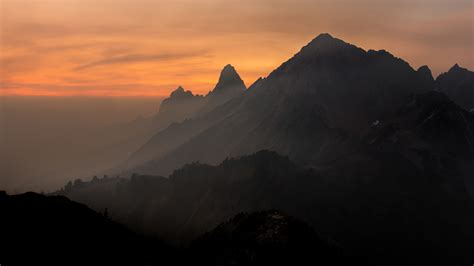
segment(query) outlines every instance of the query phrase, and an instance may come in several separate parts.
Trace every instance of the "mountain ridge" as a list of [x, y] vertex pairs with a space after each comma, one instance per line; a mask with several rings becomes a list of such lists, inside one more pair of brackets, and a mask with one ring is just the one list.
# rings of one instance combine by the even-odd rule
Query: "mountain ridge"
[[[233, 66], [229, 64], [224, 67], [220, 74], [219, 79], [214, 89], [205, 96], [192, 96], [192, 91], [185, 92], [186, 96], [184, 101], [180, 100], [178, 104], [175, 105], [170, 109], [175, 112], [182, 113], [184, 108], [184, 115], [167, 123], [166, 127], [159, 128], [154, 135], [137, 150], [133, 152], [129, 158], [124, 164], [117, 167], [118, 171], [125, 169], [129, 169], [155, 157], [162, 155], [175, 148], [217, 121], [224, 117], [226, 113], [217, 113], [211, 114], [214, 109], [223, 109], [232, 104], [233, 100], [243, 95], [246, 90], [245, 85]], [[186, 106], [188, 102], [188, 98], [196, 104], [190, 109]], [[184, 89], [178, 90], [177, 94], [182, 96]], [[206, 123], [195, 123], [198, 121], [207, 119]], [[169, 117], [164, 115], [167, 119]]]
[[[131, 170], [135, 172], [166, 175], [171, 171], [187, 162], [198, 160], [213, 164], [218, 162], [227, 156], [237, 156], [254, 152], [261, 149], [270, 149], [297, 159], [304, 158], [309, 164], [325, 156], [331, 150], [330, 146], [340, 146], [348, 135], [359, 134], [369, 127], [372, 122], [393, 114], [409, 95], [425, 92], [431, 89], [426, 81], [425, 74], [415, 71], [409, 64], [385, 51], [367, 51], [326, 34], [317, 37], [290, 59], [269, 74], [269, 76], [253, 84], [248, 91], [241, 96], [235, 98], [233, 109], [226, 114], [217, 114], [224, 118], [204, 126], [198, 134], [189, 137], [167, 154], [161, 154], [145, 165]], [[206, 118], [195, 118], [192, 123], [206, 123]], [[155, 150], [161, 149], [155, 145]], [[200, 152], [205, 150], [214, 152]]]
[[467, 110], [470, 110], [474, 108], [474, 72], [473, 72], [456, 64], [448, 70], [450, 71], [440, 74], [436, 79], [436, 89], [444, 93], [450, 97], [454, 101]]

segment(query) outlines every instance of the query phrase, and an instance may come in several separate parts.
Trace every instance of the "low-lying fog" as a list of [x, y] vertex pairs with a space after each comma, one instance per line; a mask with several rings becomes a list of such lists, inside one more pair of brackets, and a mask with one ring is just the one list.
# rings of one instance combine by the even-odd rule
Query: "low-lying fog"
[[68, 180], [100, 174], [102, 170], [110, 168], [126, 158], [141, 141], [135, 140], [131, 141], [128, 135], [138, 133], [127, 131], [132, 123], [136, 123], [139, 116], [147, 118], [152, 116], [158, 109], [162, 98], [132, 98], [116, 97], [112, 98], [60, 97], [0, 97], [0, 190], [6, 190], [10, 193], [18, 193], [30, 190], [47, 192], [55, 190], [64, 185]]

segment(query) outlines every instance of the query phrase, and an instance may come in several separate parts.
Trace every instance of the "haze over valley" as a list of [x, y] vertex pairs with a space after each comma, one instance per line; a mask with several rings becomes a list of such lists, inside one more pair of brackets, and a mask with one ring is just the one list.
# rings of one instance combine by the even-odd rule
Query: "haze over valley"
[[112, 98], [42, 97], [34, 96], [28, 97], [6, 96], [1, 98], [0, 107], [0, 166], [0, 185], [3, 189], [13, 193], [18, 193], [31, 190], [39, 192], [55, 190], [69, 180], [81, 177], [83, 178], [98, 174], [127, 157], [127, 151], [116, 154], [114, 149], [110, 147], [124, 141], [129, 135], [120, 136], [119, 125], [131, 123], [138, 118], [150, 118], [159, 108], [162, 98]]
[[[472, 1], [457, 0], [377, 1], [267, 1], [218, 3], [214, 0], [189, 1], [127, 1], [89, 3], [90, 7], [71, 0], [16, 9], [23, 2], [14, 0], [7, 2], [7, 29], [0, 45], [8, 48], [2, 56], [0, 76], [0, 231], [5, 248], [0, 249], [0, 264], [10, 264], [105, 265], [390, 265], [473, 265], [474, 255], [474, 77]], [[55, 46], [43, 41], [62, 40], [64, 45]], [[19, 59], [26, 57], [33, 59], [29, 65]], [[39, 10], [56, 11], [41, 16]], [[19, 26], [13, 22], [30, 21]]]

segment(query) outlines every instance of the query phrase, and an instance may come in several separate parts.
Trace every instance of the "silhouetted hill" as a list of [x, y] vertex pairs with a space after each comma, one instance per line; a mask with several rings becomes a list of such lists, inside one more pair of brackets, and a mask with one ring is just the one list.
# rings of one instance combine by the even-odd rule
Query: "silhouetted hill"
[[[342, 255], [335, 245], [323, 239], [308, 225], [279, 211], [264, 211], [253, 213], [240, 213], [228, 221], [220, 224], [214, 229], [195, 240], [191, 246], [191, 259], [201, 265], [304, 265], [308, 264], [315, 265], [344, 265]], [[358, 265], [356, 261], [352, 260], [352, 265]]]
[[1, 191], [0, 196], [0, 231], [2, 246], [0, 253], [2, 264], [9, 265], [87, 265], [91, 264], [118, 265], [166, 265], [171, 262], [173, 251], [155, 239], [140, 236], [130, 231], [125, 227], [114, 222], [104, 214], [100, 214], [79, 203], [73, 202], [62, 196], [52, 196], [48, 197], [31, 192], [19, 195], [8, 195]]
[[438, 76], [437, 80], [436, 78], [437, 89], [445, 93], [455, 102], [465, 109], [470, 110], [474, 108], [474, 72], [470, 71], [455, 64], [449, 71]]

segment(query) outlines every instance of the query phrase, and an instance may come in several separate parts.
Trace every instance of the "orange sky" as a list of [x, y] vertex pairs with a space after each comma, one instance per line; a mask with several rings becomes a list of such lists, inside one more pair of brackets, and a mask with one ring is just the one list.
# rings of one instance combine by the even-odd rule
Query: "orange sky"
[[165, 96], [179, 85], [198, 93], [207, 93], [216, 83], [220, 69], [228, 63], [233, 64], [248, 86], [260, 76], [265, 76], [321, 32], [329, 32], [334, 36], [367, 49], [385, 49], [406, 60], [415, 68], [423, 64], [428, 64], [435, 74], [445, 71], [455, 63], [474, 70], [474, 13], [473, 0], [239, 0], [55, 0], [0, 0], [0, 95], [103, 96]]

